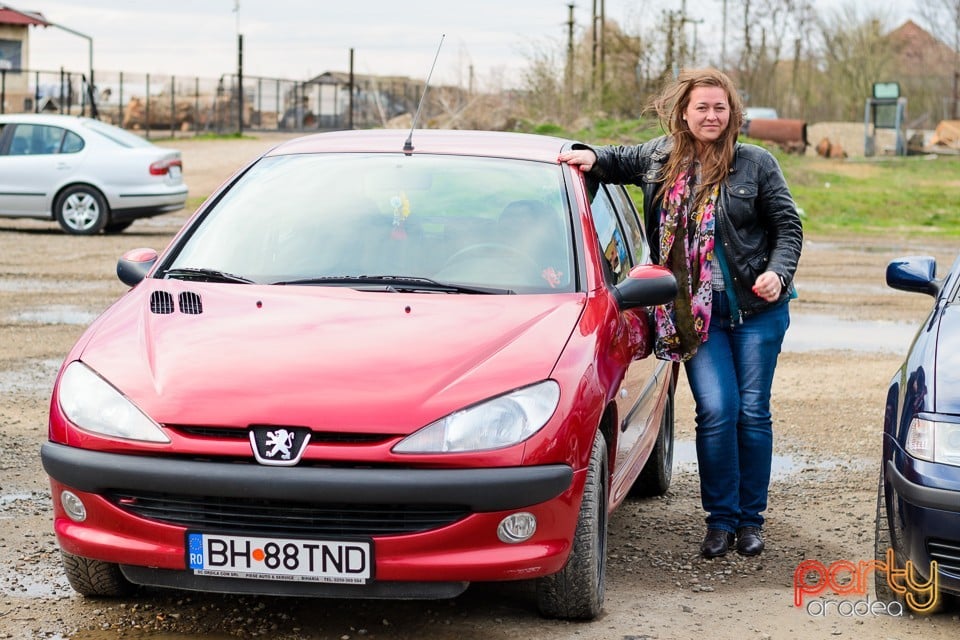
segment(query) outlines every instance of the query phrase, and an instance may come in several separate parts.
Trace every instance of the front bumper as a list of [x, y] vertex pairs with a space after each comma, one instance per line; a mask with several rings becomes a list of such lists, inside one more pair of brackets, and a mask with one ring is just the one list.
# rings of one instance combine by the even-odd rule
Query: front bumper
[[960, 595], [960, 490], [953, 491], [940, 487], [934, 487], [924, 483], [924, 469], [934, 463], [911, 460], [907, 474], [900, 471], [891, 459], [886, 462], [885, 475], [893, 491], [893, 501], [895, 529], [903, 551], [924, 580], [929, 580], [931, 561], [938, 561], [940, 591]]
[[517, 509], [554, 498], [569, 488], [573, 471], [567, 464], [530, 467], [456, 469], [339, 468], [294, 466], [284, 467], [147, 457], [99, 452], [48, 442], [41, 447], [41, 460], [48, 475], [59, 482], [85, 492], [98, 494], [110, 490], [125, 489], [190, 495], [285, 499], [301, 501], [356, 502], [385, 504], [411, 502], [444, 505], [450, 504], [465, 505], [475, 513]]
[[[240, 581], [214, 584], [186, 572], [186, 527], [136, 515], [110, 495], [117, 492], [142, 492], [210, 498], [297, 501], [306, 504], [425, 504], [465, 506], [463, 517], [433, 529], [396, 535], [369, 535], [375, 547], [376, 580], [369, 593], [384, 589], [380, 582], [447, 583], [440, 591], [462, 588], [458, 583], [533, 578], [557, 572], [569, 556], [586, 474], [564, 465], [478, 469], [433, 469], [282, 467], [145, 457], [85, 450], [47, 442], [41, 449], [42, 464], [50, 477], [58, 541], [66, 553], [123, 565], [124, 572], [133, 582], [215, 590], [247, 589], [271, 594], [267, 580], [241, 586]], [[537, 531], [531, 539], [517, 545], [499, 541], [496, 531], [501, 519], [519, 510], [530, 512], [537, 518]], [[79, 496], [87, 510], [87, 519], [79, 524], [68, 517], [60, 504], [60, 494], [67, 489]], [[283, 536], [282, 522], [272, 521], [271, 534]], [[333, 591], [348, 591], [335, 585]], [[401, 592], [409, 586], [396, 585]]]

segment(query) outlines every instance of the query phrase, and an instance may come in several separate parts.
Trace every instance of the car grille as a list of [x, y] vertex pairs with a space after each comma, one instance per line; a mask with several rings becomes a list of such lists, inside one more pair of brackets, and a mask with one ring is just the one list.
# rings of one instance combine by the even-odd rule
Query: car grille
[[943, 540], [932, 539], [927, 541], [927, 551], [931, 559], [937, 561], [941, 569], [954, 574], [960, 574], [960, 543]]
[[[387, 441], [397, 436], [389, 434], [311, 431], [311, 444], [375, 444]], [[174, 425], [167, 424], [165, 426], [190, 436], [223, 439], [234, 439], [249, 440], [249, 430], [233, 428]]]
[[147, 493], [111, 492], [106, 497], [121, 509], [147, 519], [199, 530], [218, 530], [240, 533], [268, 535], [378, 536], [417, 533], [448, 525], [469, 515], [469, 509], [461, 506], [411, 505], [308, 504], [299, 502], [238, 498], [227, 498]]

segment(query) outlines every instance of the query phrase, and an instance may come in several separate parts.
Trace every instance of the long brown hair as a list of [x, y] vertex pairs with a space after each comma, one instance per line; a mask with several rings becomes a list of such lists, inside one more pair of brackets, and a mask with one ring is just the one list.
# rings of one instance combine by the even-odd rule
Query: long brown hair
[[[710, 194], [714, 187], [725, 180], [732, 165], [735, 145], [743, 119], [743, 107], [741, 98], [730, 78], [721, 71], [712, 68], [683, 70], [677, 78], [667, 86], [659, 96], [654, 99], [652, 106], [659, 118], [661, 125], [673, 139], [673, 147], [663, 172], [664, 183], [659, 187], [662, 198], [680, 173], [689, 167], [694, 160], [700, 161], [700, 180], [694, 205], [699, 206], [704, 198]], [[696, 141], [683, 116], [690, 101], [690, 94], [696, 87], [719, 87], [725, 91], [730, 109], [728, 125], [719, 138], [707, 146], [698, 155]]]

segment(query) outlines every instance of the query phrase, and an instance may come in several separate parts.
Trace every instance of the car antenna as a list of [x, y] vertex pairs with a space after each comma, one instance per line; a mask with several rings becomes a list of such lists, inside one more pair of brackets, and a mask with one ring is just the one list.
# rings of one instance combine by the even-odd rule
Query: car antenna
[[427, 77], [423, 92], [420, 99], [417, 110], [413, 119], [411, 129], [407, 138], [404, 143], [403, 152], [407, 154], [411, 153], [414, 149], [412, 142], [413, 134], [419, 120], [421, 111], [433, 72], [446, 34], [442, 34], [432, 65]]

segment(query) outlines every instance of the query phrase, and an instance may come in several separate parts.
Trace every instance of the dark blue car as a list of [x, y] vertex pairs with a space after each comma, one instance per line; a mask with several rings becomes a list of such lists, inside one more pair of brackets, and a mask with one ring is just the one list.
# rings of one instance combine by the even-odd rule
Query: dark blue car
[[[921, 592], [925, 585], [938, 587], [939, 595], [960, 595], [960, 256], [944, 278], [936, 278], [936, 260], [930, 256], [901, 257], [891, 262], [886, 271], [886, 283], [895, 289], [931, 295], [935, 300], [933, 307], [917, 333], [902, 365], [892, 380], [888, 391], [884, 423], [883, 449], [877, 506], [876, 551], [878, 561], [894, 565], [875, 573], [878, 600], [900, 600], [916, 610], [933, 610], [938, 604], [936, 590], [925, 596]], [[902, 572], [912, 565], [913, 572]], [[930, 572], [936, 562], [937, 573]]]

